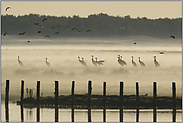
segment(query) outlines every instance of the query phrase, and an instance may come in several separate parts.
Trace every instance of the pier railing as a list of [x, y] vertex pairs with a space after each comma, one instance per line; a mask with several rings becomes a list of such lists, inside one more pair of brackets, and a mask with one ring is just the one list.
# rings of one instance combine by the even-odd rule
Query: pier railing
[[[120, 82], [120, 86], [119, 101], [119, 122], [123, 122], [123, 116], [124, 102], [123, 98], [124, 98], [123, 92], [124, 84], [123, 82]], [[157, 82], [153, 82], [153, 122], [156, 122], [157, 120]], [[91, 115], [91, 105], [92, 87], [92, 81], [88, 81], [88, 89], [87, 100], [88, 118], [88, 122], [92, 122]], [[172, 110], [172, 122], [176, 122], [176, 89], [175, 82], [172, 82], [172, 105], [173, 103]], [[55, 93], [54, 91], [55, 97], [54, 105], [55, 109], [55, 122], [59, 122], [58, 120], [59, 114], [58, 109], [59, 87], [59, 82], [57, 81], [55, 81]], [[6, 122], [9, 122], [9, 108], [8, 104], [9, 100], [9, 85], [10, 81], [8, 80], [6, 80], [5, 97], [5, 112]], [[75, 85], [75, 81], [72, 81], [71, 96], [71, 109], [72, 107], [71, 121], [74, 122], [75, 96], [74, 91]], [[37, 94], [36, 98], [37, 104], [37, 122], [40, 122], [40, 81], [37, 81]], [[140, 106], [139, 91], [139, 85], [137, 81], [136, 83], [136, 122], [139, 122], [139, 110]], [[23, 110], [24, 100], [24, 82], [25, 81], [21, 80], [21, 95], [20, 99], [21, 117], [21, 122], [24, 122]], [[104, 82], [103, 85], [103, 122], [106, 122], [106, 82]]]

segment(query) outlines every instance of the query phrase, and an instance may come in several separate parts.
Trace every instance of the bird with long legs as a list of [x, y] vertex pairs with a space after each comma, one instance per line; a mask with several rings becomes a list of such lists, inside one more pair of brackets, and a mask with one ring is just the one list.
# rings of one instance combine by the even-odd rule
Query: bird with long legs
[[18, 62], [20, 66], [23, 66], [23, 62], [21, 61], [20, 60], [18, 55]]
[[120, 55], [118, 55], [118, 63], [122, 66], [124, 66], [120, 58]]
[[157, 62], [156, 57], [157, 56], [154, 56], [154, 63], [156, 67], [159, 67], [161, 65]]
[[46, 60], [46, 65], [49, 66], [50, 66], [50, 63], [47, 61], [47, 57]]
[[78, 59], [81, 64], [85, 66], [86, 66], [88, 65], [84, 62], [84, 58], [82, 56], [82, 61], [78, 55]]
[[137, 58], [139, 58], [139, 62], [141, 66], [145, 67], [145, 65], [140, 59], [140, 57]]
[[132, 62], [133, 66], [137, 67], [137, 64], [134, 62], [133, 57], [132, 55]]
[[97, 65], [96, 61], [94, 61], [93, 56], [92, 54], [92, 62], [96, 67]]
[[97, 61], [97, 58], [94, 59], [96, 59], [96, 63], [99, 65], [103, 65], [103, 62], [106, 62], [103, 60]]

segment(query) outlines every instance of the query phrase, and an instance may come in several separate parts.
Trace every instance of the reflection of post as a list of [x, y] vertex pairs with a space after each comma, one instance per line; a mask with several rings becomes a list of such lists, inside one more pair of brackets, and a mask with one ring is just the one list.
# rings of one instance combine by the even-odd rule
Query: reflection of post
[[103, 85], [103, 122], [106, 122], [106, 106], [105, 108], [106, 104], [106, 82], [104, 82]]
[[172, 90], [173, 104], [173, 117], [172, 122], [176, 122], [176, 89], [175, 82], [172, 82]]
[[139, 122], [139, 89], [138, 82], [136, 82], [136, 98], [137, 104], [136, 117], [136, 122]]
[[88, 84], [88, 122], [91, 122], [91, 91], [92, 89], [91, 85], [91, 81], [89, 81]]
[[6, 118], [6, 122], [9, 122], [9, 109], [8, 105], [9, 97], [9, 80], [6, 80], [6, 89], [5, 102], [5, 106]]
[[58, 81], [55, 81], [55, 122], [58, 122], [58, 94], [59, 96], [58, 91]]
[[71, 91], [72, 97], [72, 112], [71, 119], [72, 117], [72, 122], [74, 122], [74, 91], [75, 81], [72, 81], [72, 93]]
[[37, 81], [37, 122], [40, 122], [40, 106], [39, 108], [40, 102], [40, 81]]
[[24, 82], [25, 81], [21, 80], [21, 107], [20, 105], [21, 109], [21, 122], [24, 122], [23, 111], [23, 105], [24, 91]]
[[123, 82], [120, 82], [120, 122], [123, 122]]
[[153, 122], [156, 122], [156, 101], [157, 95], [156, 82], [153, 82]]

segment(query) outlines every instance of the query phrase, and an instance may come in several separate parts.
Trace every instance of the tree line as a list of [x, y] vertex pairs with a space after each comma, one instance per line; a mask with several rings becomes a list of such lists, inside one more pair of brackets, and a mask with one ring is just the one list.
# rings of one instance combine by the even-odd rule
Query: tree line
[[[128, 15], [123, 17], [119, 16], [110, 16], [104, 13], [95, 14], [91, 14], [84, 18], [77, 16], [79, 15], [74, 15], [71, 17], [59, 16], [61, 17], [54, 16], [50, 16], [35, 14], [30, 13], [29, 15], [18, 16], [8, 15], [1, 15], [1, 36], [5, 33], [8, 35], [17, 35], [21, 33], [21, 32], [25, 32], [25, 35], [30, 35], [28, 36], [37, 35], [42, 36], [46, 35], [50, 35], [50, 37], [119, 37], [139, 35], [154, 37], [161, 38], [168, 38], [172, 35], [176, 36], [176, 38], [181, 38], [182, 32], [182, 18], [172, 18], [174, 19], [167, 18], [149, 19], [145, 17], [139, 18], [141, 17], [132, 18]], [[33, 24], [38, 22], [38, 25]], [[45, 22], [42, 20], [46, 18]], [[42, 33], [38, 33], [39, 30]]]

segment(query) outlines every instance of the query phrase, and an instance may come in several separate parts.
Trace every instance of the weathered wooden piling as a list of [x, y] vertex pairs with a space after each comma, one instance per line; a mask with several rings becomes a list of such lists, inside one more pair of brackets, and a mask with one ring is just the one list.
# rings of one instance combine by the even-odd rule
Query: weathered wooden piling
[[23, 107], [23, 103], [24, 95], [24, 82], [25, 81], [21, 80], [21, 99], [20, 97], [21, 103], [20, 107], [21, 109], [21, 122], [24, 122]]
[[156, 122], [156, 114], [157, 116], [156, 109], [156, 105], [157, 93], [156, 82], [153, 82], [153, 122]]
[[136, 113], [136, 122], [139, 122], [139, 89], [138, 82], [136, 82], [136, 99], [137, 103], [136, 101], [137, 106]]
[[6, 86], [5, 91], [6, 89], [5, 100], [5, 107], [6, 117], [5, 115], [6, 119], [6, 122], [9, 122], [9, 105], [8, 107], [9, 99], [9, 80], [6, 80]]
[[92, 81], [89, 81], [88, 84], [88, 122], [91, 122], [91, 93], [92, 89], [91, 85]]
[[37, 81], [37, 122], [40, 122], [40, 81]]
[[172, 91], [173, 105], [173, 113], [172, 122], [176, 122], [176, 89], [175, 82], [172, 82]]
[[119, 103], [120, 109], [120, 122], [123, 122], [123, 82], [120, 82], [120, 100], [119, 98], [120, 105]]
[[58, 94], [59, 96], [58, 87], [58, 81], [55, 81], [55, 122], [58, 122]]
[[106, 122], [106, 82], [104, 82], [103, 85], [103, 122]]
[[73, 123], [74, 121], [74, 106], [75, 100], [74, 91], [75, 81], [72, 81], [72, 88], [71, 92], [72, 98], [72, 114], [71, 117]]

